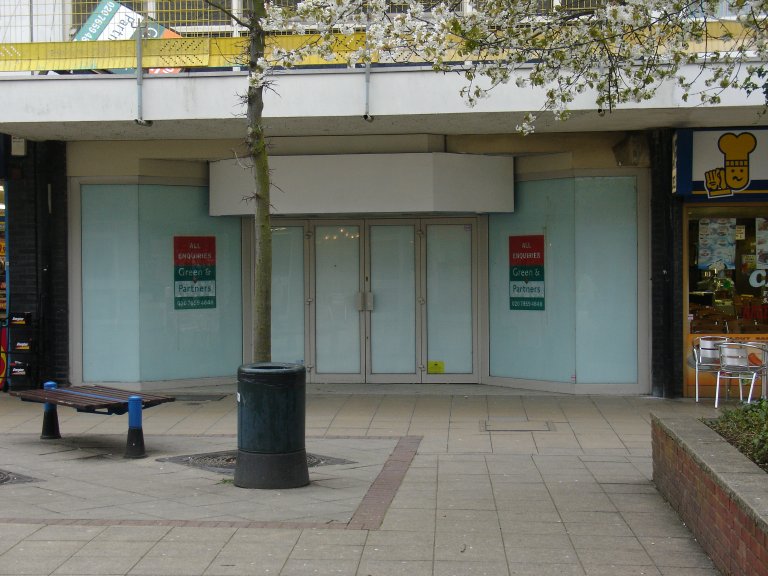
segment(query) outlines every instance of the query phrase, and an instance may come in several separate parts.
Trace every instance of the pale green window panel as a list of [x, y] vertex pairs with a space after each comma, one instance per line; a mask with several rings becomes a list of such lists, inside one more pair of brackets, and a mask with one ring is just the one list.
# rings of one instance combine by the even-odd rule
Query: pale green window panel
[[304, 364], [305, 348], [304, 342], [305, 334], [304, 255], [304, 229], [300, 226], [276, 226], [272, 233], [273, 260], [272, 285], [272, 361]]
[[[490, 371], [492, 376], [571, 383], [597, 383], [614, 384], [637, 382], [637, 313], [638, 307], [637, 193], [635, 178], [580, 178], [520, 183], [516, 185], [516, 213], [491, 215], [489, 221], [489, 307]], [[509, 236], [545, 235], [545, 310], [509, 310]]]
[[[239, 218], [213, 218], [208, 216], [206, 188], [181, 186], [86, 185], [81, 188], [83, 313], [83, 379], [87, 382], [130, 382], [234, 375], [242, 360], [241, 234]], [[173, 236], [214, 236], [216, 244], [216, 308], [197, 310], [175, 310]]]

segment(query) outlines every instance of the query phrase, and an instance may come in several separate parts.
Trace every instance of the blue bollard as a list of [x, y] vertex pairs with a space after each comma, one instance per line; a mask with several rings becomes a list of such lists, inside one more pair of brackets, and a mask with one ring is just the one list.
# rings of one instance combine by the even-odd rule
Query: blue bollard
[[143, 434], [142, 421], [142, 400], [140, 396], [134, 395], [129, 397], [128, 406], [129, 424], [126, 450], [124, 456], [126, 458], [142, 458], [146, 456]]
[[[40, 438], [43, 439], [59, 439], [61, 438], [56, 404], [46, 402], [44, 405], [44, 413], [42, 431]], [[44, 383], [43, 388], [46, 390], [53, 390], [57, 388], [56, 382], [50, 381]]]

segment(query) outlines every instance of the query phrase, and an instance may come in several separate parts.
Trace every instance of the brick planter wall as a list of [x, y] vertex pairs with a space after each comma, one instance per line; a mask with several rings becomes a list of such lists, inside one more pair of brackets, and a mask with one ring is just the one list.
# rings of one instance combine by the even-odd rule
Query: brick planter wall
[[727, 576], [768, 576], [768, 474], [745, 457], [718, 434], [703, 423], [693, 418], [663, 418], [652, 415], [653, 479], [658, 489], [684, 521], [720, 571]]

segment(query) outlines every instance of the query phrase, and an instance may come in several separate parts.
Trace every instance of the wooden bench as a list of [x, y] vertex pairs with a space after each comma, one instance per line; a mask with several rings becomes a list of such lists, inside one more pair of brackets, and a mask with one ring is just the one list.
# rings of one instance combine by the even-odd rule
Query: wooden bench
[[42, 434], [41, 439], [56, 439], [61, 437], [59, 430], [58, 417], [56, 405], [71, 407], [80, 412], [110, 415], [129, 413], [128, 441], [125, 458], [137, 458], [146, 456], [144, 448], [141, 412], [144, 408], [149, 408], [163, 403], [175, 401], [175, 397], [144, 393], [139, 393], [103, 386], [86, 386], [66, 388], [56, 388], [54, 383], [47, 383], [43, 389], [9, 391], [10, 395], [18, 397], [22, 400], [45, 404]]

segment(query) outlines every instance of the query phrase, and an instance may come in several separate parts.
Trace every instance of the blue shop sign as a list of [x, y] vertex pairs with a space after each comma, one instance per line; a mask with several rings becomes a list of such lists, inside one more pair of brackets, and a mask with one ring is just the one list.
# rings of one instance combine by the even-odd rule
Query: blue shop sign
[[724, 129], [680, 130], [675, 133], [673, 192], [689, 201], [713, 202], [758, 201], [768, 200], [768, 128], [732, 128]]

